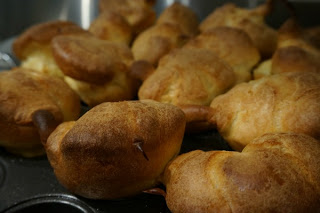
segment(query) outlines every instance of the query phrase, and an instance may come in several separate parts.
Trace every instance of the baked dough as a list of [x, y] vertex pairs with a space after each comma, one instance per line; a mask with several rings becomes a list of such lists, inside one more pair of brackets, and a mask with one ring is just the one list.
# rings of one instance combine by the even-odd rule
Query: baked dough
[[236, 75], [236, 83], [246, 82], [252, 79], [251, 73], [253, 68], [260, 60], [260, 55], [259, 51], [255, 46], [249, 36], [244, 31], [237, 28], [229, 27], [217, 27], [202, 33], [196, 37], [188, 41], [182, 48], [198, 48], [207, 49], [213, 51], [218, 57], [222, 59], [230, 65], [233, 69]]
[[190, 38], [184, 34], [180, 28], [176, 27], [176, 25], [168, 23], [163, 23], [152, 26], [140, 34], [134, 41], [131, 48], [135, 62], [140, 60], [145, 61], [149, 63], [155, 67], [157, 66], [160, 59], [167, 54], [173, 49], [182, 47], [186, 42]]
[[234, 85], [235, 79], [235, 75], [231, 67], [215, 55], [212, 51], [204, 49], [192, 49], [182, 48], [180, 49], [175, 49], [161, 59], [157, 68], [143, 83], [140, 88], [138, 94], [139, 99], [150, 99], [165, 103], [170, 103], [177, 106], [189, 104], [202, 105], [209, 105], [215, 97], [225, 92]]
[[51, 51], [51, 41], [54, 37], [58, 35], [79, 34], [87, 34], [89, 33], [77, 25], [69, 21], [47, 21], [49, 22], [40, 23], [32, 26], [28, 28], [14, 40], [12, 47], [13, 52], [21, 62], [21, 67], [34, 70], [43, 73], [48, 74], [52, 76], [63, 78], [63, 73], [56, 64]]
[[226, 93], [215, 98], [211, 103], [212, 113], [211, 122], [216, 124], [219, 132], [234, 150], [241, 150], [255, 138], [267, 133], [274, 132], [294, 132], [307, 134], [317, 139], [320, 139], [320, 74], [316, 72], [287, 72], [266, 77], [237, 85]]
[[227, 3], [217, 8], [208, 15], [200, 24], [200, 29], [202, 33], [213, 28], [221, 26], [227, 26], [232, 27], [239, 28], [245, 31], [249, 35], [253, 42], [259, 50], [261, 54], [265, 59], [271, 56], [275, 50], [277, 45], [277, 31], [266, 24], [265, 21], [266, 16], [271, 12], [272, 8], [273, 0], [268, 0], [263, 4], [257, 7], [252, 9], [248, 9], [239, 7], [232, 3]]
[[189, 38], [178, 28], [174, 25], [169, 23], [161, 23], [163, 24], [158, 24], [151, 27], [140, 34], [134, 41], [131, 48], [135, 61], [139, 61], [140, 60], [145, 61], [149, 63], [155, 67], [157, 66], [160, 59], [167, 54], [173, 49], [182, 47]]
[[34, 113], [40, 110], [46, 111], [52, 114], [57, 122], [69, 121], [77, 119], [80, 113], [80, 102], [79, 98], [68, 86], [64, 81], [58, 78], [50, 77], [44, 74], [22, 68], [17, 68], [10, 71], [0, 71], [0, 145], [4, 147], [10, 152], [27, 157], [39, 156], [44, 154], [44, 150], [40, 140], [39, 134], [32, 117]]
[[192, 36], [198, 34], [199, 19], [196, 13], [190, 8], [186, 6], [179, 2], [174, 2], [169, 6], [162, 11], [158, 18], [156, 22], [156, 24], [166, 23], [170, 23], [174, 25], [176, 25], [177, 28], [181, 28], [182, 32], [186, 35]]
[[176, 213], [213, 212], [317, 212], [320, 208], [320, 142], [309, 136], [301, 134], [289, 133], [277, 133], [273, 134], [267, 134], [252, 141], [241, 153], [237, 152], [223, 151], [213, 151], [205, 152], [198, 150], [183, 154], [174, 159], [165, 170], [164, 181], [163, 181], [166, 186], [166, 201], [168, 206], [171, 211]]
[[137, 36], [132, 45], [132, 50], [134, 57], [136, 61], [142, 60], [148, 62], [152, 65], [156, 67], [158, 65], [158, 61], [165, 55], [175, 48], [178, 48], [185, 44], [186, 41], [198, 33], [198, 27], [199, 23], [197, 15], [189, 8], [185, 6], [180, 3], [174, 3], [168, 7], [160, 14], [158, 19], [155, 25], [149, 28]]
[[309, 71], [315, 71], [320, 72], [320, 49], [318, 49], [312, 37], [308, 36], [308, 32], [300, 26], [298, 24], [295, 20], [290, 19], [284, 23], [279, 30], [279, 35], [278, 48], [272, 58], [272, 68], [271, 72], [272, 74], [284, 72], [289, 72], [298, 71], [302, 72]]
[[125, 18], [130, 25], [132, 26], [134, 34], [136, 35], [138, 34], [152, 25], [153, 25], [156, 19], [156, 14], [152, 7], [154, 6], [155, 0], [99, 0], [99, 9], [101, 13], [106, 11], [110, 11], [118, 14]]
[[159, 103], [151, 100], [139, 101], [111, 102], [103, 103], [91, 109], [76, 122], [67, 122], [60, 125], [57, 128], [50, 136], [46, 145], [46, 150], [49, 160], [60, 183], [73, 193], [89, 198], [96, 199], [115, 199], [135, 195], [145, 190], [153, 187], [159, 184], [159, 179], [167, 163], [179, 153], [184, 134], [185, 124], [185, 117], [183, 112], [178, 108], [168, 104]]
[[303, 28], [293, 19], [288, 19], [280, 28], [278, 34], [278, 45], [276, 50], [272, 57], [272, 58], [258, 66], [254, 71], [254, 78], [257, 79], [266, 76], [278, 73], [289, 72], [320, 72], [320, 47], [319, 43], [320, 34], [316, 28]]
[[138, 82], [129, 76], [129, 68], [133, 60], [133, 57], [131, 51], [127, 45], [99, 39], [91, 35], [67, 35], [65, 36], [57, 36], [52, 41], [52, 49], [55, 60], [59, 67], [63, 72], [65, 76], [65, 80], [69, 85], [80, 97], [83, 101], [91, 107], [106, 101], [114, 101], [129, 100], [135, 97], [137, 92]]
[[129, 46], [133, 37], [133, 31], [131, 26], [124, 17], [114, 12], [105, 11], [105, 12], [100, 13], [97, 18], [96, 18], [91, 22], [88, 30], [94, 35], [100, 39], [127, 44]]

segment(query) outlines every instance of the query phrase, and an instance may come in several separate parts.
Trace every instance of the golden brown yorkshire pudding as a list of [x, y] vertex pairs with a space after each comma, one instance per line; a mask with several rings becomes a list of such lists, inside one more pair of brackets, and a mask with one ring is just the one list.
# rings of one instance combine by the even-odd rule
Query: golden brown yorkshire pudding
[[118, 101], [131, 99], [135, 97], [138, 85], [136, 81], [130, 77], [128, 71], [133, 59], [131, 51], [127, 45], [99, 39], [93, 36], [85, 35], [67, 35], [65, 36], [57, 36], [52, 41], [52, 47], [53, 55], [58, 65], [65, 75], [65, 80], [74, 91], [76, 91], [82, 100], [90, 106], [96, 105], [105, 101]]
[[200, 23], [200, 29], [202, 33], [213, 28], [221, 26], [226, 26], [239, 28], [245, 31], [249, 35], [253, 42], [259, 50], [263, 57], [270, 57], [273, 53], [276, 48], [277, 42], [277, 32], [272, 28], [268, 26], [265, 22], [265, 17], [271, 12], [272, 8], [273, 0], [269, 0], [265, 2], [267, 3], [261, 5], [256, 8], [250, 9], [241, 8], [232, 3], [227, 3], [220, 7], [215, 9], [211, 14]]
[[138, 94], [140, 100], [145, 99], [152, 99], [160, 102], [169, 103], [177, 106], [186, 104], [205, 105], [209, 105], [213, 98], [222, 93], [234, 85], [235, 79], [235, 75], [232, 69], [225, 62], [221, 60], [211, 51], [203, 49], [192, 49], [182, 48], [180, 49], [175, 49], [161, 59], [157, 68], [143, 83], [140, 88]]
[[182, 48], [198, 48], [207, 49], [213, 51], [218, 57], [222, 59], [230, 65], [233, 69], [235, 73], [237, 78], [236, 83], [248, 81], [252, 79], [251, 74], [252, 68], [258, 63], [260, 59], [260, 55], [259, 51], [252, 42], [249, 36], [243, 30], [235, 28], [229, 27], [217, 27], [200, 34], [196, 37], [188, 41]]
[[166, 23], [170, 23], [174, 25], [176, 25], [177, 28], [181, 28], [182, 32], [186, 35], [192, 36], [198, 33], [199, 18], [198, 17], [196, 13], [190, 8], [178, 2], [175, 2], [165, 9], [163, 11], [159, 16], [156, 22], [156, 24]]
[[160, 23], [162, 24], [157, 24], [149, 28], [137, 36], [137, 37], [133, 42], [131, 50], [133, 54], [136, 61], [142, 60], [148, 62], [153, 66], [157, 66], [160, 59], [165, 55], [169, 53], [172, 49], [182, 47], [189, 38], [189, 37], [184, 34], [181, 29], [174, 24], [168, 23]]
[[274, 134], [267, 134], [256, 139], [246, 146], [242, 152], [214, 151], [205, 152], [198, 150], [183, 154], [174, 159], [165, 170], [164, 177], [164, 183], [166, 186], [166, 201], [170, 210], [175, 213], [180, 213], [233, 212], [317, 212], [320, 208], [320, 142], [309, 136], [301, 134], [289, 133], [276, 133]]
[[[55, 121], [58, 122], [73, 120], [78, 118], [80, 111], [80, 101], [78, 97], [68, 86], [64, 81], [58, 78], [50, 77], [44, 74], [22, 68], [18, 68], [13, 70], [0, 72], [0, 145], [4, 147], [10, 152], [27, 157], [32, 157], [44, 154], [44, 150], [40, 140], [38, 125], [42, 128], [49, 128], [42, 125], [47, 125], [41, 117], [34, 117], [35, 113], [39, 111], [45, 111], [52, 114]], [[35, 123], [36, 120], [42, 119], [42, 124]]]
[[77, 25], [71, 22], [67, 21], [51, 21], [49, 22], [41, 23], [34, 25], [26, 30], [14, 40], [12, 48], [14, 53], [21, 62], [21, 66], [28, 69], [31, 69], [54, 76], [63, 78], [63, 74], [55, 62], [51, 52], [51, 47], [50, 43], [53, 38], [58, 35], [77, 34], [87, 34], [89, 33]]
[[304, 29], [293, 19], [290, 19], [284, 23], [279, 30], [279, 35], [278, 48], [272, 58], [272, 68], [271, 72], [272, 74], [276, 73], [298, 71], [304, 72], [307, 71], [315, 71], [320, 72], [320, 50], [312, 36], [310, 36], [308, 31]]
[[53, 39], [52, 46], [53, 54], [56, 62], [64, 73], [66, 75], [79, 80], [99, 84], [109, 81], [113, 76], [115, 72], [119, 72], [126, 69], [131, 63], [133, 59], [130, 49], [126, 45], [98, 39], [92, 36], [84, 35], [68, 35], [64, 36], [58, 36]]
[[88, 30], [94, 35], [99, 38], [103, 40], [107, 40], [122, 43], [129, 45], [130, 45], [133, 35], [132, 28], [130, 24], [128, 23], [126, 19], [119, 14], [112, 12], [107, 11], [100, 13], [97, 18], [92, 21], [90, 25]]
[[257, 79], [269, 75], [285, 72], [300, 72], [313, 71], [320, 72], [320, 52], [319, 43], [320, 37], [318, 36], [316, 28], [312, 29], [302, 28], [295, 19], [288, 19], [280, 28], [278, 34], [278, 46], [276, 50], [271, 59], [266, 61], [257, 67], [254, 71], [254, 78]]
[[137, 34], [141, 32], [152, 25], [155, 21], [156, 17], [156, 14], [152, 7], [154, 6], [155, 0], [99, 0], [99, 8], [100, 12], [102, 12], [109, 11], [114, 12], [124, 17], [132, 27], [135, 34]]
[[[218, 131], [234, 150], [240, 151], [249, 143], [254, 139], [266, 133], [281, 132], [293, 132], [306, 134], [320, 140], [320, 74], [315, 72], [289, 72], [285, 73], [277, 74], [237, 85], [231, 89], [226, 93], [219, 96], [214, 99], [208, 108], [196, 111], [195, 109], [186, 112], [187, 120], [195, 120], [199, 121], [208, 119], [210, 123], [215, 124]], [[188, 111], [187, 107], [184, 111]]]
[[60, 183], [73, 193], [89, 198], [98, 199], [116, 199], [134, 195], [153, 187], [159, 183], [159, 178], [168, 162], [172, 159], [179, 153], [184, 133], [185, 125], [185, 117], [183, 112], [178, 108], [169, 104], [165, 104], [149, 100], [144, 101], [107, 102], [94, 107], [85, 114], [76, 122], [67, 122], [60, 125], [57, 128], [50, 136], [46, 145], [46, 149], [49, 161], [54, 169], [55, 174]]
[[149, 28], [137, 36], [132, 45], [132, 50], [134, 57], [135, 61], [143, 61], [148, 62], [155, 67], [157, 66], [160, 59], [174, 48], [178, 48], [184, 45], [188, 39], [197, 34], [198, 30], [198, 19], [195, 13], [189, 8], [185, 6], [180, 3], [174, 3], [166, 8], [160, 15], [155, 25]]

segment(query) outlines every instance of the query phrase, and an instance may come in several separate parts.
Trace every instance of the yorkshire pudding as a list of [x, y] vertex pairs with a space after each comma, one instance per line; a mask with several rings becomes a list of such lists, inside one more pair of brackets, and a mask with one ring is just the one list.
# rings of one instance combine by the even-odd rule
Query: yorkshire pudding
[[156, 24], [166, 23], [170, 23], [181, 29], [184, 34], [190, 36], [196, 35], [198, 32], [199, 19], [196, 13], [190, 8], [178, 2], [175, 2], [169, 6], [162, 11], [158, 18], [156, 22]]
[[234, 85], [235, 79], [235, 75], [231, 67], [215, 55], [211, 50], [191, 48], [193, 49], [182, 48], [180, 49], [175, 49], [161, 59], [157, 68], [143, 83], [140, 88], [138, 94], [140, 100], [145, 99], [152, 99], [161, 102], [173, 104], [177, 106], [188, 104], [203, 105], [209, 105], [213, 98], [225, 92]]
[[249, 143], [254, 139], [266, 133], [281, 132], [293, 132], [306, 134], [320, 140], [320, 74], [316, 72], [288, 72], [273, 75], [237, 85], [224, 94], [217, 97], [213, 100], [209, 107], [199, 110], [199, 106], [187, 107], [184, 110], [187, 116], [187, 120], [209, 121], [210, 124], [215, 124], [218, 131], [234, 150], [240, 151]]
[[60, 183], [73, 193], [89, 198], [96, 199], [116, 199], [131, 196], [153, 187], [159, 183], [159, 179], [167, 163], [171, 160], [179, 153], [184, 133], [185, 123], [185, 117], [183, 112], [177, 107], [167, 104], [160, 103], [153, 101], [147, 100], [141, 101], [107, 102], [99, 105], [93, 108], [83, 115], [78, 121], [62, 123], [50, 136], [46, 145], [46, 150], [49, 160]]
[[278, 45], [276, 50], [271, 59], [267, 60], [257, 67], [254, 71], [254, 75], [255, 79], [257, 79], [269, 75], [285, 72], [307, 72], [311, 71], [320, 72], [320, 52], [319, 37], [320, 33], [317, 34], [317, 28], [304, 28], [298, 24], [297, 20], [291, 18], [286, 21], [280, 28], [278, 34]]
[[160, 59], [167, 54], [173, 49], [182, 47], [189, 38], [184, 34], [180, 28], [176, 27], [176, 25], [169, 23], [161, 23], [153, 26], [149, 28], [140, 34], [133, 42], [131, 49], [135, 60], [137, 61], [141, 60], [149, 63], [155, 67], [157, 66]]
[[138, 34], [149, 27], [154, 23], [156, 18], [156, 14], [152, 7], [154, 6], [155, 0], [99, 0], [99, 9], [101, 13], [107, 11], [116, 13], [120, 15], [126, 19], [128, 23], [133, 27], [134, 34]]
[[59, 35], [78, 34], [87, 34], [89, 33], [77, 25], [71, 22], [67, 21], [50, 21], [48, 22], [40, 23], [32, 26], [26, 30], [14, 40], [12, 48], [14, 53], [21, 62], [21, 66], [25, 68], [30, 69], [51, 75], [57, 77], [63, 78], [63, 74], [59, 68], [56, 64], [51, 51], [51, 42], [54, 37]]
[[165, 170], [163, 181], [166, 186], [166, 201], [169, 208], [172, 212], [180, 213], [233, 212], [317, 212], [320, 208], [320, 142], [309, 136], [301, 134], [289, 133], [276, 133], [274, 134], [267, 134], [256, 139], [246, 146], [242, 152], [218, 151], [211, 151], [205, 152], [198, 150], [183, 154], [174, 159]]
[[64, 36], [57, 36], [52, 41], [52, 51], [56, 62], [65, 75], [65, 80], [74, 91], [79, 95], [82, 100], [90, 106], [94, 106], [105, 101], [112, 101], [129, 100], [134, 98], [136, 94], [138, 84], [136, 80], [130, 77], [128, 71], [133, 59], [131, 51], [127, 45], [99, 39], [91, 35], [68, 35]]
[[263, 4], [255, 8], [251, 9], [241, 8], [232, 3], [227, 3], [217, 8], [208, 15], [200, 24], [200, 31], [204, 32], [213, 28], [221, 26], [227, 26], [232, 27], [239, 28], [243, 30], [249, 35], [253, 42], [259, 50], [262, 56], [266, 58], [271, 56], [276, 48], [277, 42], [277, 34], [276, 30], [272, 28], [265, 23], [265, 19], [268, 14], [272, 11], [273, 0], [269, 0]]
[[132, 28], [125, 18], [118, 14], [114, 12], [105, 11], [105, 12], [100, 13], [97, 18], [92, 21], [90, 25], [88, 30], [94, 35], [99, 38], [103, 40], [105, 40], [122, 43], [129, 45], [131, 44], [131, 39], [132, 41], [133, 35]]
[[252, 79], [251, 72], [254, 66], [258, 63], [260, 59], [260, 55], [259, 51], [254, 44], [246, 32], [240, 29], [231, 27], [217, 27], [200, 34], [196, 37], [189, 40], [182, 48], [196, 48], [207, 49], [213, 51], [220, 58], [229, 64], [233, 69], [235, 73], [237, 78], [236, 83], [246, 82]]
[[132, 50], [134, 57], [136, 61], [142, 60], [148, 62], [152, 65], [156, 67], [158, 64], [159, 60], [173, 49], [183, 46], [188, 39], [198, 33], [198, 19], [195, 13], [189, 8], [185, 6], [180, 3], [174, 3], [166, 8], [160, 15], [155, 25], [147, 29], [143, 32], [137, 36], [132, 45]]
[[[78, 97], [68, 86], [64, 81], [58, 78], [50, 77], [44, 74], [22, 68], [17, 68], [13, 70], [0, 72], [0, 145], [4, 147], [10, 152], [27, 157], [32, 157], [44, 154], [44, 150], [40, 140], [38, 125], [35, 119], [39, 120], [40, 118], [34, 117], [35, 113], [39, 111], [45, 111], [52, 114], [53, 118], [57, 123], [65, 121], [74, 120], [78, 118], [80, 111], [80, 101]], [[42, 122], [44, 125], [50, 125]]]

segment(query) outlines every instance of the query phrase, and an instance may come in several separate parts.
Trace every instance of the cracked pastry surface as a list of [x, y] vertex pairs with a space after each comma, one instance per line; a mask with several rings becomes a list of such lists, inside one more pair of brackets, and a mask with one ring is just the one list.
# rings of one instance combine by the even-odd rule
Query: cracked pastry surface
[[292, 133], [276, 133], [272, 134], [267, 134], [256, 139], [246, 146], [242, 152], [218, 151], [210, 151], [206, 152], [198, 150], [183, 154], [174, 159], [167, 167], [165, 171], [163, 181], [166, 186], [166, 201], [169, 208], [172, 212], [256, 212], [312, 212], [317, 211], [320, 207], [319, 199], [320, 193], [320, 169], [319, 167], [320, 145], [319, 141], [307, 135]]
[[176, 156], [179, 153], [184, 133], [185, 123], [185, 117], [183, 112], [178, 108], [171, 105], [148, 100], [144, 101], [138, 101], [112, 102], [103, 103], [93, 108], [81, 117], [78, 121], [62, 123], [50, 136], [46, 145], [49, 160], [60, 183], [73, 193], [89, 198], [98, 199], [115, 199], [134, 195], [152, 187], [159, 183], [159, 178], [169, 160]]
[[252, 42], [249, 36], [242, 30], [236, 28], [230, 27], [217, 27], [200, 34], [194, 38], [189, 40], [182, 48], [198, 48], [207, 49], [213, 51], [220, 58], [229, 64], [233, 69], [235, 73], [237, 78], [236, 83], [239, 83], [251, 80], [251, 72], [253, 68], [260, 60], [260, 55], [259, 51]]
[[189, 49], [183, 48], [171, 51], [170, 53], [161, 59], [157, 68], [143, 83], [140, 88], [138, 93], [139, 99], [150, 99], [166, 103], [170, 103], [177, 106], [186, 104], [209, 105], [213, 98], [222, 93], [234, 85], [235, 79], [235, 75], [231, 67], [210, 51], [202, 49]]
[[320, 74], [316, 72], [289, 72], [285, 73], [277, 74], [237, 85], [226, 93], [215, 98], [211, 104], [213, 114], [212, 121], [217, 124], [217, 128], [219, 132], [228, 142], [234, 150], [241, 150], [251, 141], [255, 138], [269, 132], [294, 132], [307, 134], [319, 139], [320, 135]]
[[27, 157], [31, 157], [44, 154], [43, 146], [40, 142], [40, 138], [37, 130], [33, 123], [32, 118], [33, 113], [39, 110], [45, 110], [51, 112], [57, 121], [60, 122], [77, 119], [80, 113], [80, 102], [79, 98], [68, 86], [64, 81], [58, 78], [50, 77], [44, 74], [22, 68], [18, 68], [8, 71], [4, 71], [0, 73], [0, 122], [1, 132], [0, 130], [1, 146], [5, 147], [8, 151]]

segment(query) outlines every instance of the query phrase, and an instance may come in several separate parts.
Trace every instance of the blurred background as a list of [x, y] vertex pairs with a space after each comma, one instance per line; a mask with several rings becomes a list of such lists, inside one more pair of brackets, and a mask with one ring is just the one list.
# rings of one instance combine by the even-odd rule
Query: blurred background
[[[28, 27], [36, 23], [52, 20], [69, 20], [74, 22], [85, 28], [87, 28], [92, 20], [98, 15], [98, 0], [0, 0], [0, 41], [9, 38], [18, 34]], [[320, 0], [287, 0], [294, 8], [301, 22], [305, 26], [309, 26], [320, 25], [320, 20], [318, 14], [320, 7]], [[229, 1], [215, 0], [158, 0], [155, 9], [158, 14], [166, 7], [176, 1], [178, 1], [192, 8], [198, 15], [201, 20], [205, 17], [217, 7]], [[273, 14], [267, 19], [267, 22], [274, 27], [278, 27], [286, 17], [288, 17], [289, 13], [282, 0], [276, 0], [276, 7]], [[264, 2], [264, 0], [231, 0], [228, 2], [233, 2], [242, 7], [252, 8]]]

